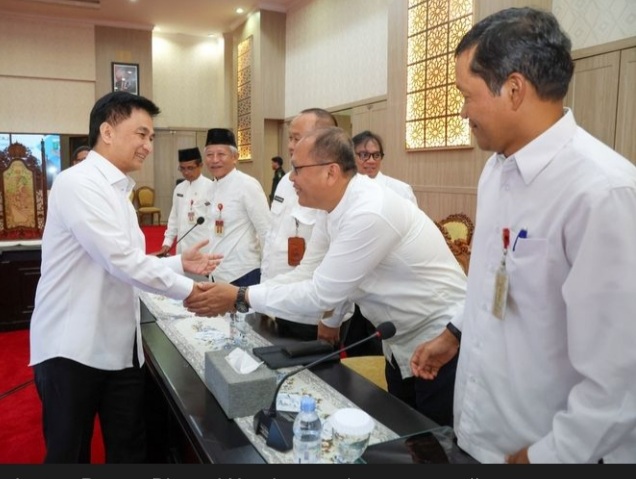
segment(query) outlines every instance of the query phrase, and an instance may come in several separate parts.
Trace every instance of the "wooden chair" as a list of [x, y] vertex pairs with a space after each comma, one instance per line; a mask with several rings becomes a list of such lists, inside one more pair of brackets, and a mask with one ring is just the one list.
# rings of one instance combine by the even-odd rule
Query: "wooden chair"
[[456, 213], [450, 215], [438, 222], [441, 224], [449, 234], [451, 241], [454, 241], [459, 239], [464, 240], [466, 244], [470, 245], [472, 241], [472, 237], [474, 229], [474, 225], [470, 217], [463, 213]]
[[385, 357], [377, 355], [375, 356], [359, 356], [342, 358], [341, 363], [375, 384], [384, 390], [388, 390], [385, 375]]
[[139, 224], [142, 224], [144, 216], [150, 215], [150, 224], [154, 224], [154, 218], [157, 217], [157, 224], [161, 225], [161, 208], [154, 206], [155, 196], [155, 190], [148, 186], [142, 186], [137, 189], [135, 194], [137, 207], [137, 213]]
[[[470, 244], [465, 238], [461, 237], [452, 238], [445, 225], [438, 221], [433, 221], [441, 232], [449, 248], [466, 274], [468, 274], [471, 250], [470, 248]], [[468, 236], [472, 239], [472, 227]]]
[[0, 240], [40, 239], [43, 233], [47, 207], [47, 181], [45, 173], [45, 158], [40, 162], [31, 152], [29, 148], [20, 143], [16, 142], [11, 144], [4, 150], [0, 152]]

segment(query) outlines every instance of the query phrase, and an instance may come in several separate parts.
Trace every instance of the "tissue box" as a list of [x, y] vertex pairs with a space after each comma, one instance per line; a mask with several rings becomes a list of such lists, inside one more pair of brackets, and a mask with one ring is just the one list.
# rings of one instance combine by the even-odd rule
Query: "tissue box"
[[253, 415], [262, 409], [270, 406], [277, 386], [276, 373], [263, 364], [250, 374], [239, 374], [233, 369], [225, 358], [230, 352], [226, 350], [210, 351], [205, 354], [205, 382], [207, 387], [212, 393], [221, 406], [225, 413], [230, 419]]

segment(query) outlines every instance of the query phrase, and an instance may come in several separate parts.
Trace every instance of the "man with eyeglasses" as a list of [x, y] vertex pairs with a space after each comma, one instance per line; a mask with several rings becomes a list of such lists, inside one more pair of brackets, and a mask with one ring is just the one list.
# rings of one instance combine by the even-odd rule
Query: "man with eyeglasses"
[[454, 315], [463, 308], [467, 279], [434, 222], [417, 206], [367, 177], [357, 174], [351, 137], [339, 127], [317, 129], [302, 138], [297, 145], [292, 158], [291, 180], [297, 193], [299, 205], [319, 209], [307, 253], [317, 244], [317, 250], [326, 252], [310, 278], [286, 284], [271, 280], [246, 288], [237, 288], [233, 285], [205, 283], [183, 304], [201, 317], [251, 308], [260, 313], [291, 318], [298, 314], [316, 314], [333, 309], [332, 317], [322, 319], [318, 325], [318, 337], [329, 341], [339, 334], [339, 329], [351, 302], [358, 303], [362, 313], [376, 325], [388, 320], [396, 325], [396, 335], [382, 343], [386, 360], [385, 371], [389, 392], [442, 425], [451, 425], [456, 358], [445, 366], [433, 382], [414, 378], [409, 363], [412, 353], [423, 338], [431, 338], [441, 333]]
[[[153, 254], [164, 256], [168, 254], [176, 240], [183, 237], [176, 246], [176, 253], [179, 254], [201, 240], [211, 238], [213, 221], [212, 194], [213, 182], [202, 174], [202, 157], [198, 147], [178, 150], [179, 170], [185, 179], [174, 188], [172, 205], [161, 249]], [[201, 250], [207, 252], [211, 252], [211, 243]], [[205, 221], [201, 224], [196, 223], [201, 216]]]
[[[382, 185], [391, 189], [401, 196], [417, 205], [417, 200], [411, 186], [404, 182], [383, 174], [380, 170], [384, 156], [383, 143], [380, 136], [368, 130], [364, 130], [352, 138], [357, 169], [358, 173], [369, 177]], [[355, 305], [354, 312], [348, 324], [347, 332], [343, 344], [347, 346], [371, 335], [375, 332], [375, 326], [361, 314], [359, 306]], [[379, 338], [376, 338], [352, 348], [348, 352], [349, 356], [383, 355], [382, 342]]]
[[379, 135], [368, 130], [366, 130], [352, 137], [358, 173], [366, 175], [411, 201], [417, 205], [417, 199], [411, 186], [404, 182], [386, 175], [381, 172], [382, 161], [384, 157], [383, 142]]
[[[160, 250], [153, 253], [159, 256], [167, 256], [174, 244], [179, 238], [184, 237], [176, 246], [176, 253], [180, 254], [194, 244], [204, 239], [210, 239], [212, 235], [212, 180], [202, 175], [203, 158], [198, 147], [179, 150], [179, 164], [177, 168], [183, 176], [183, 180], [175, 188], [172, 194], [172, 206], [162, 245]], [[205, 253], [211, 251], [211, 242], [204, 249]], [[202, 224], [197, 224], [197, 221], [202, 216], [204, 220]]]

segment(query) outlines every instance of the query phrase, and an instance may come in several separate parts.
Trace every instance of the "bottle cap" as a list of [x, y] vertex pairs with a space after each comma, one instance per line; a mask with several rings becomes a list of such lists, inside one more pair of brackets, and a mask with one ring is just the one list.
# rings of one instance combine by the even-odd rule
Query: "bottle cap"
[[300, 410], [303, 412], [307, 412], [314, 411], [315, 409], [316, 403], [314, 398], [310, 396], [303, 396], [301, 399]]
[[338, 410], [332, 414], [329, 420], [334, 430], [343, 435], [363, 436], [371, 433], [375, 426], [374, 420], [365, 412], [356, 408], [344, 408]]

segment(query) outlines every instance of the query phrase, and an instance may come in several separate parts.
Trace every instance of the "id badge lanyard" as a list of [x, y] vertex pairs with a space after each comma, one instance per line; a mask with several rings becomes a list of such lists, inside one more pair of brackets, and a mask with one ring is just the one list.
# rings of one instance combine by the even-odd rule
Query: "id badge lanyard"
[[506, 259], [510, 242], [510, 232], [509, 228], [503, 228], [502, 234], [503, 250], [501, 261], [495, 276], [495, 284], [493, 297], [492, 314], [497, 318], [503, 320], [505, 315], [508, 292], [508, 277], [506, 269]]

